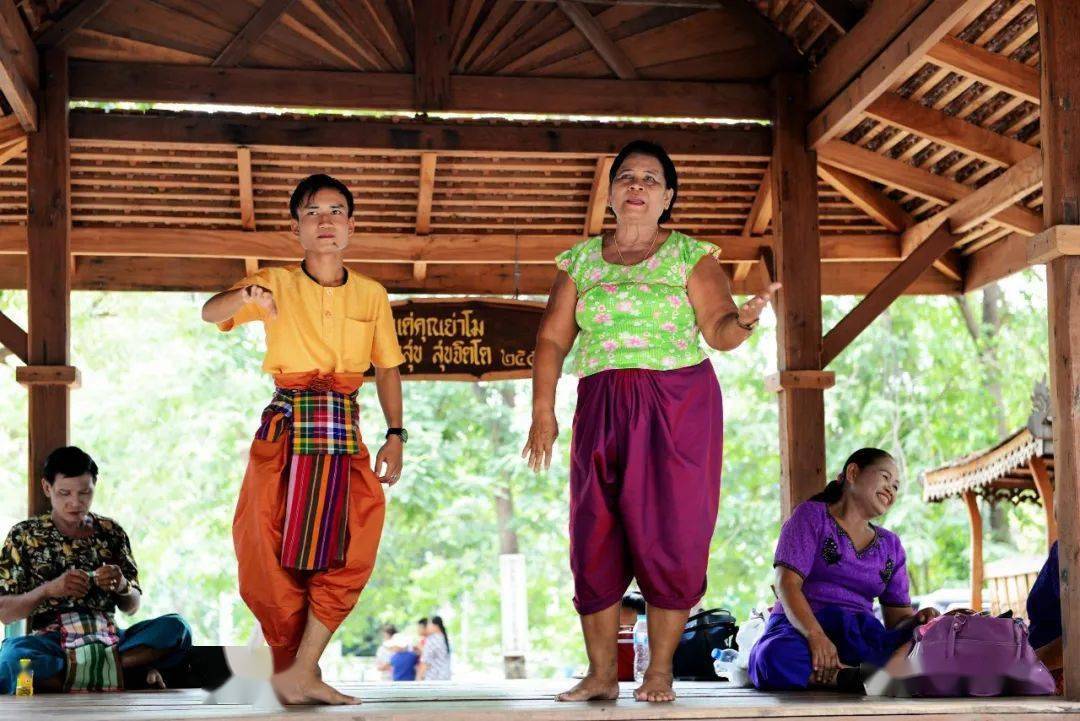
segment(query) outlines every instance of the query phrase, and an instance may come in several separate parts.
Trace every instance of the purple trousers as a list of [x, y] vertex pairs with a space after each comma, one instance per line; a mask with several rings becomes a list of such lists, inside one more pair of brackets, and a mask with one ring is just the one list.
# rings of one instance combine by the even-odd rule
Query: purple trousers
[[605, 371], [580, 379], [571, 446], [570, 499], [570, 560], [575, 586], [574, 604], [580, 615], [591, 614], [618, 603], [635, 577], [647, 603], [665, 609], [690, 609], [704, 596], [710, 544], [717, 516], [721, 481], [723, 422], [721, 391], [711, 364], [707, 360], [698, 365], [670, 371], [635, 369]]

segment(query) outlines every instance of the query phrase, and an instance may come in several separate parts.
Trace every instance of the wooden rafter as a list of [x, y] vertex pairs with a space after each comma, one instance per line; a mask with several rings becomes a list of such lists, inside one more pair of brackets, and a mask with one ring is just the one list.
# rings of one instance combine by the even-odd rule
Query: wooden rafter
[[969, 256], [964, 282], [964, 292], [969, 293], [1030, 267], [1027, 253], [1029, 237], [1025, 234], [1015, 233], [977, 251]]
[[426, 235], [430, 233], [431, 227], [431, 218], [433, 195], [435, 183], [437, 158], [436, 153], [422, 153], [420, 160], [420, 167], [418, 183], [418, 196], [416, 212], [415, 231], [417, 235]]
[[76, 32], [96, 17], [110, 4], [112, 0], [79, 0], [73, 3], [67, 3], [70, 7], [65, 13], [50, 25], [39, 35], [35, 37], [35, 41], [38, 46], [44, 48], [56, 47], [62, 45]]
[[749, 213], [744, 225], [743, 232], [745, 236], [763, 234], [771, 222], [773, 213], [771, 166], [765, 172], [763, 176]]
[[610, 171], [615, 156], [605, 155], [597, 160], [586, 213], [585, 228], [585, 234], [590, 237], [597, 235], [602, 231], [610, 187]]
[[252, 172], [251, 149], [246, 147], [238, 147], [237, 154], [238, 193], [242, 229], [246, 231], [256, 231], [256, 224], [254, 206]]
[[[1041, 153], [1036, 153], [1011, 168], [1001, 175], [953, 205], [951, 209], [950, 222], [954, 233], [964, 233], [1007, 209], [1042, 185], [1043, 167]], [[1041, 215], [1027, 211], [1030, 216], [1030, 224], [1025, 230], [1034, 234], [1040, 232], [1043, 227]]]
[[940, 212], [905, 231], [902, 237], [902, 242], [905, 252], [921, 243], [948, 220], [953, 233], [959, 235], [970, 231], [984, 222], [1008, 211], [1013, 223], [1022, 220], [1027, 226], [1013, 229], [1033, 235], [1042, 230], [1042, 216], [1022, 208], [1014, 208], [1013, 204], [1038, 188], [1042, 181], [1042, 158], [1039, 152], [1014, 166], [992, 181], [957, 201]]
[[894, 93], [885, 93], [867, 108], [866, 114], [872, 118], [950, 147], [955, 148], [997, 165], [1011, 166], [1033, 155], [1038, 155], [1038, 150], [1026, 144], [949, 115], [940, 110], [914, 102]]
[[[946, 204], [951, 204], [974, 193], [975, 189], [947, 178], [842, 141], [830, 141], [818, 149], [818, 156], [824, 162], [873, 181], [889, 185], [919, 196]], [[1040, 222], [1037, 215], [1031, 211], [1017, 206], [1010, 206], [994, 215], [992, 219], [996, 222], [1019, 232], [1032, 233], [1032, 228]]]
[[888, 2], [875, 2], [870, 4], [865, 14], [851, 31], [834, 43], [810, 75], [809, 102], [812, 110], [820, 110], [842, 90], [881, 53], [903, 28], [907, 27], [925, 7], [929, 0], [892, 0]]
[[12, 114], [17, 117], [26, 133], [37, 130], [37, 106], [33, 95], [37, 91], [39, 74], [38, 53], [12, 0], [1, 0], [0, 5], [0, 91], [12, 109]]
[[630, 80], [637, 79], [639, 74], [628, 56], [611, 38], [594, 16], [577, 0], [558, 0], [558, 6], [570, 20], [604, 61], [619, 78]]
[[902, 262], [851, 311], [824, 336], [822, 348], [822, 368], [826, 367], [897, 298], [939, 258], [955, 244], [955, 237], [944, 228], [940, 228], [925, 242], [920, 245]]
[[244, 59], [252, 48], [265, 34], [290, 8], [296, 0], [264, 0], [263, 4], [255, 12], [244, 26], [221, 51], [210, 65], [217, 67], [231, 67], [236, 65]]
[[818, 170], [819, 175], [823, 179], [860, 209], [891, 232], [900, 233], [913, 224], [915, 220], [900, 205], [885, 195], [864, 178], [824, 163], [819, 163]]
[[966, 77], [973, 78], [998, 90], [1002, 90], [1034, 104], [1040, 104], [1039, 74], [1038, 69], [975, 45], [952, 37], [944, 37], [938, 44], [929, 49], [926, 59]]
[[855, 125], [868, 106], [896, 82], [918, 67], [929, 49], [948, 33], [970, 10], [972, 5], [985, 0], [933, 0], [923, 12], [861, 73], [810, 122], [808, 133], [810, 145], [815, 148], [841, 135]]

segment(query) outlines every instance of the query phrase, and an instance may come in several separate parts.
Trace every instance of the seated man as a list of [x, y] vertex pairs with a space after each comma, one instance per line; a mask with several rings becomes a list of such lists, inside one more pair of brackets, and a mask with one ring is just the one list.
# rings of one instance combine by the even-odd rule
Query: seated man
[[139, 609], [141, 594], [136, 567], [127, 535], [116, 522], [90, 512], [98, 473], [97, 465], [85, 452], [72, 446], [54, 450], [46, 460], [41, 486], [51, 503], [52, 512], [15, 524], [0, 551], [0, 622], [7, 623], [28, 618], [30, 635], [6, 639], [0, 647], [0, 694], [13, 694], [21, 659], [31, 659], [35, 692], [76, 690], [95, 691], [163, 684], [157, 669], [169, 668], [181, 661], [191, 645], [191, 632], [185, 620], [173, 614], [137, 623], [126, 630], [117, 630], [112, 616], [117, 608], [131, 615]]

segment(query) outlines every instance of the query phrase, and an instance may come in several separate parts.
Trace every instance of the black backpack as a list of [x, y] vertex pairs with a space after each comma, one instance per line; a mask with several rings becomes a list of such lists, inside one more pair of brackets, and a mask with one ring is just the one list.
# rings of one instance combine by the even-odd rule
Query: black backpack
[[714, 672], [712, 653], [714, 649], [737, 649], [736, 636], [738, 629], [735, 618], [728, 610], [718, 608], [701, 612], [689, 618], [687, 622], [673, 657], [673, 673], [675, 678], [680, 680], [717, 681], [721, 680]]

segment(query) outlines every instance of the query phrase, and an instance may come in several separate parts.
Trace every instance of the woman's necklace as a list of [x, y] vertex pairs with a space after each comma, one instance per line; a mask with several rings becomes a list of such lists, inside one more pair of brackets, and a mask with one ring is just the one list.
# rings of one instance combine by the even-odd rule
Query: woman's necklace
[[[660, 232], [660, 228], [658, 225], [657, 228], [647, 253], [640, 259], [643, 260], [651, 255], [654, 248]], [[613, 231], [612, 238], [622, 265], [627, 266], [627, 264], [619, 246], [616, 233]]]

